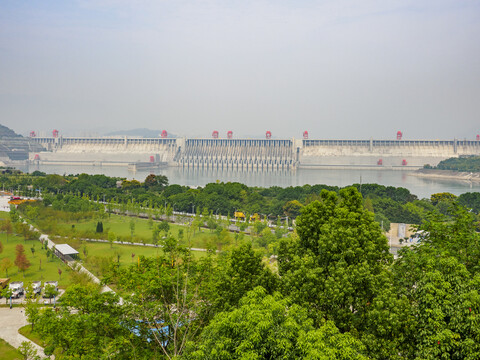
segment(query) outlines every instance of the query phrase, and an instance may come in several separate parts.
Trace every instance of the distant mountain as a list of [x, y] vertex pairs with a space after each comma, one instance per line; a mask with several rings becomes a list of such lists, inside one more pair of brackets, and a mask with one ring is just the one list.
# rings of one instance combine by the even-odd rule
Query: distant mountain
[[[155, 130], [144, 128], [139, 128], [135, 129], [127, 130], [115, 131], [104, 134], [107, 136], [133, 136], [138, 137], [151, 138], [160, 137], [162, 130]], [[168, 137], [176, 137], [176, 136], [172, 134], [168, 134]]]
[[0, 137], [10, 137], [8, 138], [15, 137], [23, 137], [20, 135], [15, 133], [14, 131], [7, 127], [2, 125], [0, 125]]

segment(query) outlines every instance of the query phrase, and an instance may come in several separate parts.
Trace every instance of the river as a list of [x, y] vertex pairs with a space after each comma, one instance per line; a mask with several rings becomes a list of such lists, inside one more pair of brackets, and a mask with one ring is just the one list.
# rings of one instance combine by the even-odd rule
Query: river
[[[410, 175], [408, 170], [386, 170], [334, 169], [299, 169], [295, 171], [259, 172], [189, 170], [173, 167], [153, 171], [153, 173], [167, 176], [170, 184], [176, 184], [192, 186], [203, 186], [208, 183], [219, 181], [228, 182], [240, 182], [250, 186], [268, 187], [277, 185], [282, 187], [321, 184], [334, 185], [342, 187], [357, 183], [375, 183], [387, 186], [404, 187], [420, 198], [429, 197], [432, 193], [448, 192], [458, 195], [468, 192], [480, 192], [480, 182], [420, 178]], [[142, 181], [151, 173], [150, 169], [135, 172], [129, 171], [126, 167], [116, 166], [83, 166], [41, 165], [26, 165], [16, 167], [25, 172], [31, 172], [38, 170], [46, 173], [67, 174], [77, 174], [81, 173], [94, 174], [104, 174], [108, 176], [119, 177]]]

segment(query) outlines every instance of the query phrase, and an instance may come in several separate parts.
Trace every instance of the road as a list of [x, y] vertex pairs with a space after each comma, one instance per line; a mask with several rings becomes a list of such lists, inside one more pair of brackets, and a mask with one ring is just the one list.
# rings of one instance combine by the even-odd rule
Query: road
[[22, 342], [26, 341], [32, 343], [37, 350], [39, 355], [44, 356], [43, 348], [32, 342], [28, 339], [22, 335], [17, 332], [22, 327], [28, 324], [28, 323], [24, 314], [24, 309], [21, 307], [15, 307], [11, 309], [2, 307], [0, 310], [0, 317], [1, 321], [0, 332], [0, 337], [16, 348], [20, 346]]

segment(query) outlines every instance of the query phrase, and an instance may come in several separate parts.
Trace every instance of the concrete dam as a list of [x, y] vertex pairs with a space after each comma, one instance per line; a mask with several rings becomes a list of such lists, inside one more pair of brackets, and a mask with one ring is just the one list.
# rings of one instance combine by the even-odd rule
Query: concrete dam
[[191, 169], [214, 169], [248, 171], [268, 171], [328, 168], [416, 169], [428, 164], [435, 166], [442, 160], [453, 157], [480, 155], [480, 140], [326, 140], [304, 139], [251, 139], [145, 138], [119, 137], [36, 137], [31, 140], [44, 147], [45, 151], [29, 153], [29, 161], [44, 164], [115, 165], [124, 166], [138, 163], [154, 166], [173, 166]]

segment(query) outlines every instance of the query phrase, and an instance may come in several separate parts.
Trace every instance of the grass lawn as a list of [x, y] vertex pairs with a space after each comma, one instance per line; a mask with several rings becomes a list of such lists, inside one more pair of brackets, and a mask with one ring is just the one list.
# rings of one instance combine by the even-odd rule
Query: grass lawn
[[[131, 231], [130, 224], [133, 219], [135, 225], [134, 233], [135, 242], [139, 242], [152, 243], [152, 233], [151, 222], [147, 219], [138, 218], [118, 215], [113, 215], [103, 220], [104, 233], [113, 232], [125, 241], [131, 240]], [[183, 229], [183, 242], [187, 245], [197, 248], [206, 248], [209, 243], [218, 244], [218, 239], [215, 233], [203, 228], [199, 231], [197, 228], [194, 235], [193, 230], [188, 226], [169, 223], [171, 235], [178, 239], [180, 229]], [[75, 225], [75, 229], [82, 232], [87, 231], [94, 231], [96, 228], [97, 220], [88, 220], [84, 221], [58, 224], [58, 226], [66, 230], [72, 229], [72, 225]], [[235, 242], [235, 235], [230, 232], [231, 241]], [[251, 240], [250, 235], [244, 235], [244, 240]], [[165, 235], [161, 232], [160, 236]], [[159, 223], [155, 221], [154, 224]]]
[[32, 333], [32, 329], [31, 324], [29, 324], [22, 327], [18, 330], [18, 332], [33, 342], [42, 347], [45, 347], [45, 345], [38, 334], [34, 331]]
[[[108, 262], [117, 262], [118, 258], [117, 255], [120, 255], [119, 261], [120, 263], [120, 267], [126, 267], [133, 263], [137, 262], [140, 256], [150, 257], [154, 257], [162, 253], [161, 247], [142, 246], [123, 244], [113, 244], [113, 247], [108, 243], [103, 243], [82, 241], [73, 239], [65, 241], [68, 243], [80, 253], [79, 257], [85, 267], [98, 277], [101, 278], [104, 270], [107, 268]], [[206, 252], [194, 251], [193, 256], [198, 257], [205, 256]], [[87, 258], [84, 254], [84, 248], [87, 252]]]
[[19, 351], [2, 339], [0, 339], [0, 360], [21, 360], [23, 357], [20, 353]]
[[[3, 245], [3, 251], [0, 255], [0, 264], [4, 258], [9, 258], [13, 266], [8, 271], [8, 275], [10, 282], [15, 281], [23, 281], [25, 285], [30, 282], [39, 280], [43, 282], [48, 281], [59, 281], [59, 286], [63, 288], [67, 287], [70, 283], [70, 279], [68, 275], [69, 268], [57, 258], [52, 256], [47, 259], [46, 252], [42, 247], [42, 244], [37, 240], [30, 240], [24, 241], [23, 237], [16, 236], [12, 235], [8, 236], [8, 243], [6, 234], [1, 233], [0, 240]], [[26, 258], [30, 261], [31, 265], [28, 269], [26, 269], [24, 275], [14, 264], [16, 256], [16, 247], [19, 243], [24, 246]], [[6, 271], [1, 271], [0, 277], [7, 277]], [[58, 269], [62, 270], [61, 280], [58, 273]], [[35, 250], [34, 254], [30, 251], [33, 246]]]

